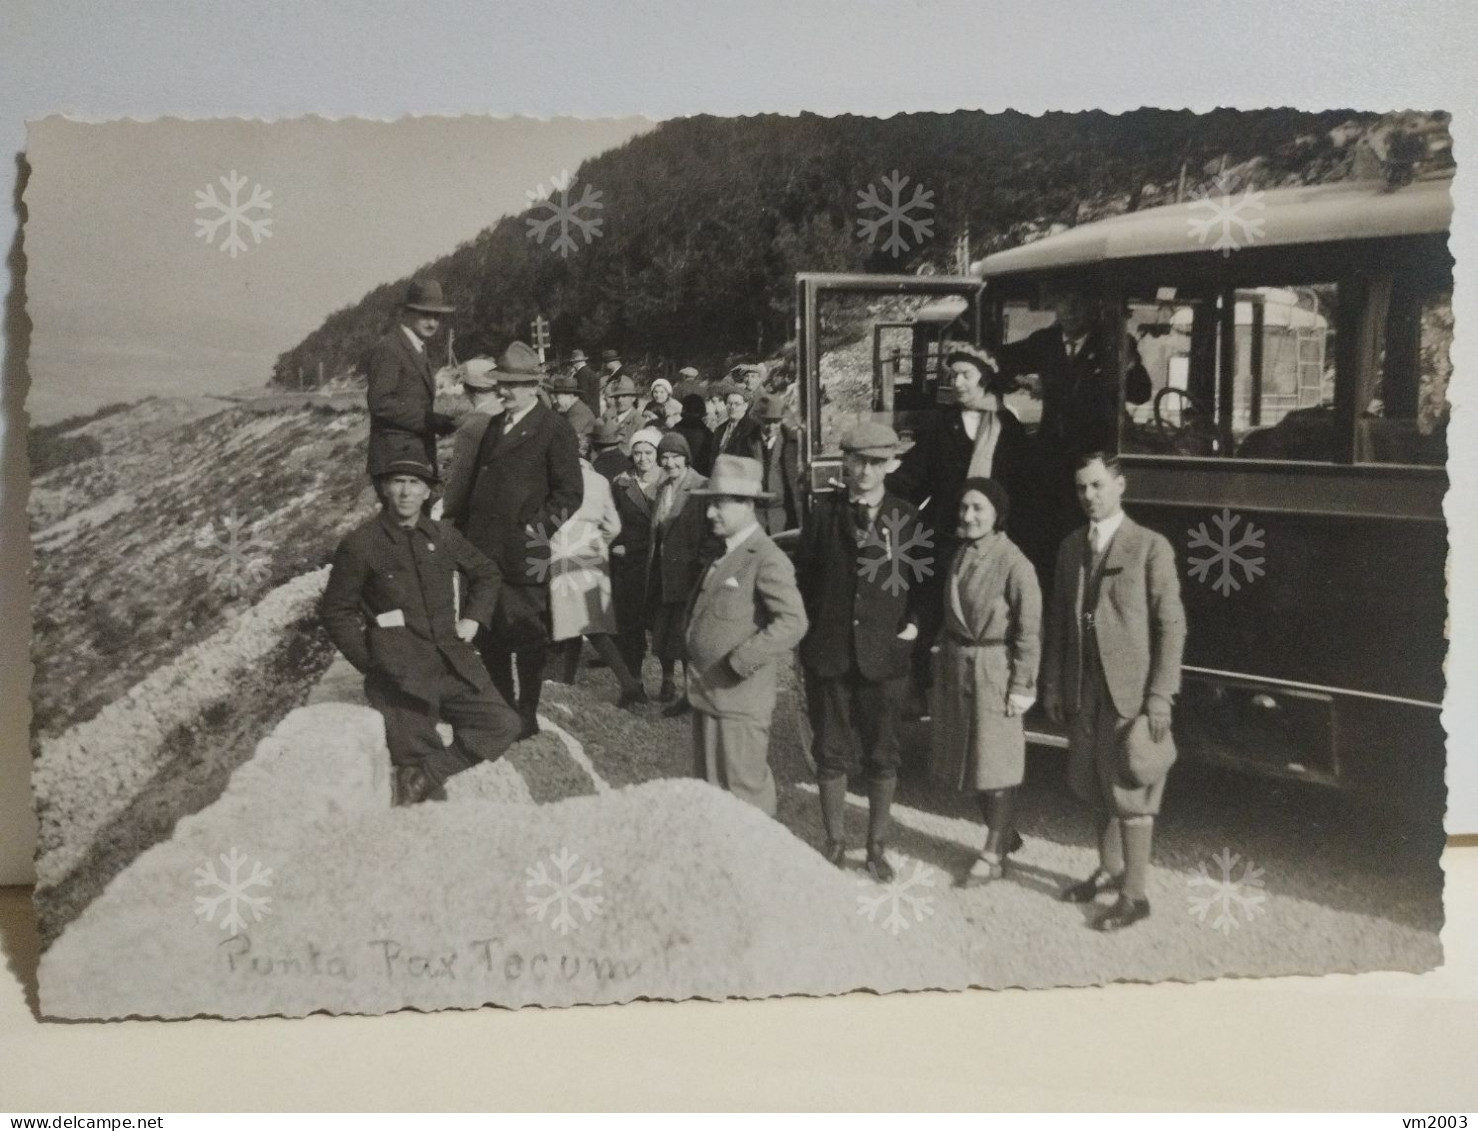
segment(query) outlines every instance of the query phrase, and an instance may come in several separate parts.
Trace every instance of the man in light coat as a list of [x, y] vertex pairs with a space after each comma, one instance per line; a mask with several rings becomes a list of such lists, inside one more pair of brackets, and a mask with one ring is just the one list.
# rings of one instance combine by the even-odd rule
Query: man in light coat
[[760, 528], [755, 512], [756, 501], [765, 499], [759, 462], [741, 457], [719, 456], [707, 487], [691, 494], [707, 502], [707, 516], [714, 533], [725, 542], [722, 556], [705, 572], [694, 595], [685, 635], [688, 672], [688, 697], [694, 712], [694, 774], [726, 789], [772, 816], [777, 812], [777, 789], [768, 761], [769, 732], [776, 698], [779, 669], [805, 634], [808, 621], [790, 560]]
[[1065, 901], [1088, 903], [1104, 892], [1119, 890], [1118, 901], [1093, 923], [1098, 930], [1115, 931], [1148, 917], [1150, 909], [1146, 891], [1155, 816], [1159, 810], [1166, 778], [1138, 784], [1128, 773], [1126, 747], [1135, 719], [1146, 715], [1150, 737], [1157, 743], [1170, 738], [1172, 703], [1179, 690], [1186, 627], [1173, 548], [1165, 538], [1131, 520], [1121, 508], [1125, 479], [1116, 457], [1096, 452], [1081, 457], [1074, 479], [1079, 501], [1090, 524], [1066, 536], [1059, 549], [1054, 586], [1046, 623], [1041, 691], [1048, 717], [1069, 727], [1070, 779], [1075, 793], [1093, 807], [1099, 836], [1100, 865], [1093, 875], [1061, 893]]

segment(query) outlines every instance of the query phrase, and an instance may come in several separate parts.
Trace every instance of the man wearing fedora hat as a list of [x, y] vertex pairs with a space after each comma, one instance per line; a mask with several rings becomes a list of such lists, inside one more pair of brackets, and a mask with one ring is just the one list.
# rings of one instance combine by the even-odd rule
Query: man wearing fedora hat
[[844, 865], [847, 776], [860, 757], [868, 783], [867, 869], [881, 883], [895, 878], [884, 851], [901, 755], [898, 726], [911, 652], [918, 636], [925, 596], [922, 584], [892, 584], [890, 569], [868, 567], [889, 560], [889, 544], [908, 545], [920, 527], [918, 513], [907, 501], [886, 491], [885, 482], [905, 447], [891, 427], [864, 421], [842, 437], [844, 491], [820, 494], [803, 525], [796, 552], [797, 573], [810, 624], [799, 653], [805, 680], [826, 843], [823, 854], [836, 866]]
[[601, 378], [599, 373], [589, 364], [584, 349], [574, 349], [569, 360], [572, 367], [570, 375], [575, 380], [580, 398], [595, 418], [601, 413], [600, 397]]
[[1118, 892], [1117, 902], [1092, 923], [1098, 930], [1119, 930], [1150, 916], [1146, 887], [1151, 857], [1154, 816], [1158, 813], [1173, 749], [1171, 734], [1172, 703], [1179, 690], [1186, 625], [1173, 547], [1163, 536], [1132, 521], [1121, 508], [1125, 479], [1116, 456], [1096, 452], [1080, 457], [1074, 479], [1080, 505], [1089, 522], [1062, 540], [1045, 626], [1040, 687], [1048, 717], [1067, 726], [1069, 737], [1069, 780], [1074, 792], [1094, 809], [1101, 861], [1093, 876], [1062, 891], [1065, 901], [1088, 904], [1104, 893]]
[[769, 731], [775, 703], [779, 668], [807, 631], [807, 618], [790, 560], [760, 528], [755, 515], [756, 503], [765, 499], [759, 461], [724, 454], [717, 459], [707, 486], [690, 492], [692, 498], [706, 501], [706, 514], [714, 534], [723, 540], [723, 554], [705, 571], [692, 598], [684, 639], [688, 676], [688, 699], [694, 711], [694, 774], [726, 789], [774, 817], [778, 806], [776, 786], [768, 762]]
[[398, 324], [378, 341], [368, 359], [367, 403], [370, 417], [369, 466], [383, 462], [384, 452], [399, 449], [399, 441], [408, 437], [418, 442], [433, 473], [438, 469], [436, 438], [454, 432], [457, 423], [449, 417], [434, 411], [435, 387], [434, 371], [427, 354], [428, 342], [436, 335], [444, 316], [456, 309], [444, 301], [440, 283], [434, 280], [413, 280], [409, 285]]
[[599, 419], [590, 433], [592, 453], [591, 465], [609, 481], [613, 481], [624, 472], [629, 471], [632, 465], [630, 456], [622, 451], [620, 429], [611, 420]]
[[579, 382], [574, 376], [562, 375], [553, 379], [550, 385], [554, 408], [570, 425], [578, 437], [587, 437], [595, 426], [597, 418], [583, 400]]
[[[365, 675], [366, 699], [382, 714], [391, 761], [395, 805], [445, 798], [444, 783], [450, 776], [480, 761], [500, 758], [518, 733], [519, 719], [494, 689], [472, 642], [477, 631], [490, 623], [499, 597], [499, 568], [445, 522], [430, 519], [423, 512], [437, 478], [415, 440], [390, 441], [373, 471], [383, 509], [349, 534], [338, 547], [319, 609], [329, 636], [352, 665]], [[442, 720], [453, 726], [452, 745], [444, 745], [435, 727]], [[466, 583], [465, 598], [458, 609], [458, 575]]]
[[534, 351], [522, 342], [512, 342], [497, 361], [498, 382], [507, 402], [504, 411], [483, 424], [466, 492], [446, 500], [445, 513], [473, 544], [497, 564], [504, 580], [492, 623], [478, 640], [495, 687], [514, 703], [514, 671], [518, 677], [516, 705], [523, 723], [521, 738], [539, 733], [536, 717], [548, 641], [548, 578], [551, 538], [582, 504], [583, 488], [576, 434], [562, 417], [537, 401], [543, 369]]
[[630, 455], [631, 437], [643, 426], [644, 420], [642, 414], [636, 410], [637, 390], [634, 380], [627, 374], [621, 373], [606, 383], [604, 395], [607, 406], [603, 419], [609, 421], [617, 429], [623, 453]]
[[782, 398], [775, 393], [765, 393], [757, 399], [752, 414], [760, 429], [760, 457], [763, 469], [763, 485], [765, 490], [774, 496], [774, 501], [760, 508], [758, 512], [762, 527], [771, 535], [798, 528], [800, 511], [800, 439], [798, 429], [785, 421], [785, 410]]

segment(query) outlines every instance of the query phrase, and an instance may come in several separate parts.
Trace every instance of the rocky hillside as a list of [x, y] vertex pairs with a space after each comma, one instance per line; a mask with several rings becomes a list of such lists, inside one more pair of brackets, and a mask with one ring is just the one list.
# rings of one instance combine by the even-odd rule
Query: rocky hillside
[[58, 433], [52, 444], [82, 455], [35, 477], [30, 506], [34, 555], [33, 732], [44, 739], [92, 717], [141, 679], [205, 639], [275, 586], [326, 563], [339, 537], [374, 505], [363, 474], [367, 421], [362, 410], [341, 412], [305, 407], [269, 412], [209, 399], [153, 399]]

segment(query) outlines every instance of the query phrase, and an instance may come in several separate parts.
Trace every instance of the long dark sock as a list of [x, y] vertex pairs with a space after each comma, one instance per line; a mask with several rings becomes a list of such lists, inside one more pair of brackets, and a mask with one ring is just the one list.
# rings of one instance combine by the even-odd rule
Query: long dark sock
[[642, 686], [627, 664], [621, 650], [611, 636], [606, 634], [594, 634], [587, 637], [597, 653], [616, 677], [623, 694], [639, 690]]
[[583, 645], [582, 637], [576, 637], [572, 640], [565, 641], [555, 645], [560, 667], [560, 681], [568, 685], [573, 685], [577, 681]]
[[896, 778], [890, 776], [873, 780], [869, 790], [869, 808], [868, 847], [880, 849], [886, 842], [890, 824], [890, 810], [896, 787]]
[[518, 678], [518, 708], [520, 715], [529, 721], [536, 714], [542, 691], [542, 682], [546, 656], [546, 648], [521, 650], [515, 654]]
[[1153, 818], [1144, 817], [1122, 822], [1126, 866], [1122, 891], [1127, 898], [1141, 900], [1146, 898], [1147, 884], [1152, 849], [1153, 829]]
[[999, 856], [1010, 850], [1011, 834], [1014, 829], [1014, 813], [1016, 790], [1009, 787], [1004, 789], [985, 791], [978, 798], [987, 829], [987, 834], [984, 846], [984, 853]]
[[830, 777], [818, 780], [824, 830], [828, 840], [839, 843], [845, 841], [845, 819], [847, 780], [845, 776]]

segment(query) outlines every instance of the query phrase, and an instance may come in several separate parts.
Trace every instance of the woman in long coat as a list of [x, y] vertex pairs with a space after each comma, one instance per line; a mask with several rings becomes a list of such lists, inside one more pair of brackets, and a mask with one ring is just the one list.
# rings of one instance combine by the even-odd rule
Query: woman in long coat
[[629, 670], [640, 680], [646, 645], [646, 593], [653, 513], [662, 476], [656, 461], [657, 446], [663, 437], [656, 430], [644, 429], [633, 434], [631, 456], [632, 468], [617, 475], [612, 482], [612, 490], [622, 531], [610, 549], [613, 603], [617, 624], [617, 644]]
[[959, 509], [959, 547], [946, 574], [943, 589], [943, 626], [934, 652], [935, 668], [932, 695], [934, 776], [951, 786], [976, 792], [986, 830], [983, 847], [964, 882], [967, 887], [1001, 878], [1006, 857], [1021, 846], [1013, 825], [1016, 793], [1025, 773], [1025, 740], [1023, 717], [1034, 703], [1040, 655], [1042, 599], [1035, 571], [1027, 557], [1003, 532], [1011, 505], [1006, 490], [992, 479], [974, 477], [965, 479]]
[[549, 575], [551, 640], [565, 645], [566, 682], [573, 682], [578, 663], [582, 638], [588, 639], [621, 685], [618, 706], [631, 707], [648, 701], [641, 680], [628, 668], [613, 638], [617, 630], [609, 565], [609, 549], [621, 532], [621, 522], [609, 482], [589, 464], [590, 436], [582, 434], [580, 466], [584, 494], [579, 508], [552, 537]]
[[674, 704], [663, 712], [672, 717], [689, 709], [685, 697], [679, 701], [674, 676], [677, 663], [683, 659], [684, 612], [706, 564], [715, 557], [704, 500], [691, 498], [691, 492], [706, 486], [708, 480], [690, 467], [690, 450], [686, 439], [679, 433], [667, 433], [656, 449], [663, 476], [654, 510], [647, 592], [647, 610], [652, 636], [652, 647], [662, 667], [662, 681], [659, 698]]

